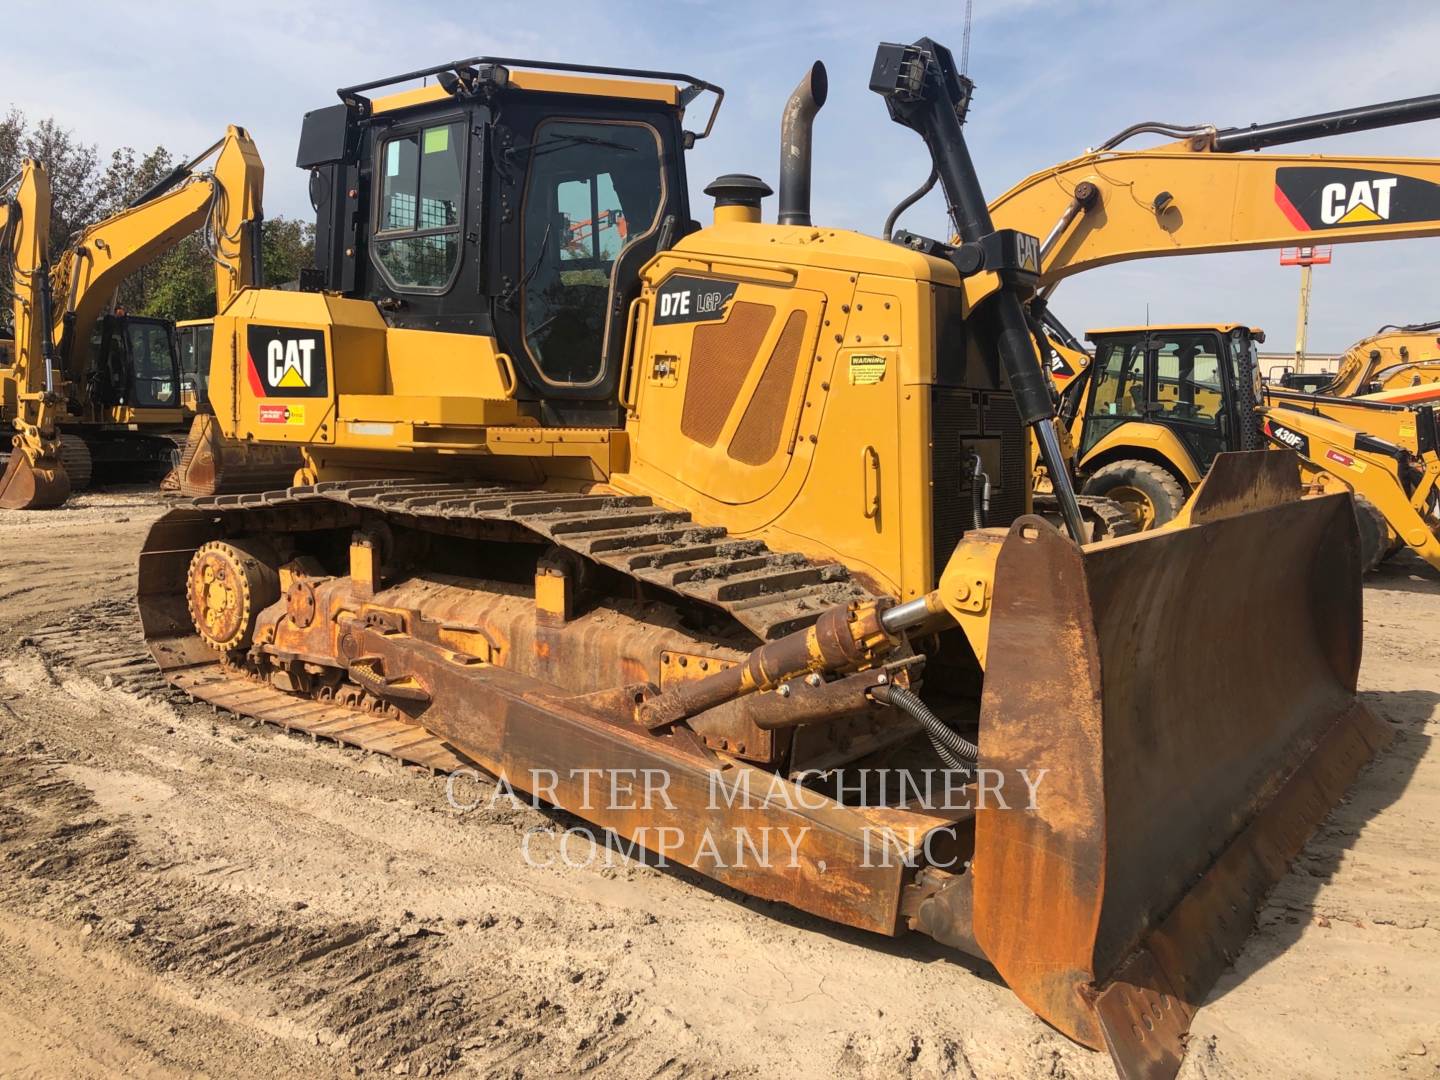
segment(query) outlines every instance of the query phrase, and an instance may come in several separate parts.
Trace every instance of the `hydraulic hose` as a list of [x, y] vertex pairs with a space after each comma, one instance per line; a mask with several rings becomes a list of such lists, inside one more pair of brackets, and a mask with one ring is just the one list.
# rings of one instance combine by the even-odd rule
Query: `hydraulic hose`
[[938, 180], [938, 172], [933, 166], [928, 177], [919, 188], [909, 194], [894, 207], [885, 221], [883, 228], [883, 236], [887, 241], [892, 239], [895, 227], [901, 215], [932, 190]]
[[877, 688], [873, 695], [876, 699], [899, 708], [922, 726], [938, 756], [948, 768], [967, 771], [977, 764], [979, 756], [979, 746], [960, 735], [947, 725], [913, 691], [888, 683], [885, 687]]
[[972, 475], [971, 479], [972, 497], [972, 512], [973, 526], [976, 530], [985, 528], [989, 510], [991, 485], [989, 478], [983, 468], [983, 463], [978, 453], [973, 453], [972, 458]]

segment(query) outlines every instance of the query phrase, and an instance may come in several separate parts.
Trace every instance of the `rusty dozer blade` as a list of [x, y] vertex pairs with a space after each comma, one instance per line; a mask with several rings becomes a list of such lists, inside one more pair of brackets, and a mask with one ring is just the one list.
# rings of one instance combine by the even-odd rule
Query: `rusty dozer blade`
[[299, 450], [291, 446], [249, 444], [224, 436], [214, 416], [203, 414], [195, 417], [177, 466], [161, 485], [165, 490], [177, 490], [183, 495], [191, 498], [254, 492], [289, 487], [301, 463]]
[[11, 510], [44, 509], [59, 506], [68, 498], [71, 488], [68, 476], [58, 460], [50, 459], [41, 464], [34, 464], [23, 450], [16, 448], [9, 455], [9, 462], [0, 480], [0, 508]]
[[1348, 496], [1301, 499], [1294, 459], [1285, 453], [1223, 454], [1191, 502], [1189, 524], [1078, 549], [1037, 517], [1015, 523], [998, 561], [979, 740], [983, 765], [1003, 773], [1003, 792], [1024, 792], [1044, 769], [1031, 809], [984, 805], [977, 813], [974, 867], [974, 933], [980, 947], [1023, 1001], [1062, 1032], [1093, 1048], [1108, 1047], [1123, 1077], [1168, 1077], [1178, 1071], [1191, 1016], [1252, 929], [1256, 908], [1388, 733], [1355, 698], [1362, 626], [1358, 536]]

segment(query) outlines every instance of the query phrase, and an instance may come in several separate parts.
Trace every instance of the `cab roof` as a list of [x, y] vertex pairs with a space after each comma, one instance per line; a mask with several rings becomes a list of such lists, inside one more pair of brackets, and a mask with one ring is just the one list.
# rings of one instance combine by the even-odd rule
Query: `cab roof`
[[[528, 71], [511, 72], [506, 90], [528, 92], [546, 92], [658, 102], [673, 106], [679, 104], [681, 88], [672, 84]], [[448, 99], [453, 95], [437, 82], [432, 84], [400, 91], [373, 99], [371, 109], [374, 114], [388, 113], [413, 106]]]
[[1145, 326], [1122, 326], [1090, 329], [1085, 331], [1085, 336], [1092, 339], [1099, 336], [1146, 332], [1187, 332], [1213, 330], [1222, 333], [1228, 333], [1236, 329], [1244, 329], [1253, 336], [1262, 336], [1264, 331], [1259, 328], [1237, 323], [1172, 323], [1170, 324], [1153, 324]]
[[[337, 93], [343, 102], [363, 115], [395, 111], [452, 97], [506, 91], [558, 93], [660, 103], [683, 109], [706, 91], [715, 97], [704, 129], [694, 136], [701, 139], [710, 133], [724, 95], [723, 88], [685, 73], [497, 57], [471, 57], [339, 89]], [[368, 93], [422, 80], [428, 84], [391, 92], [372, 99]]]

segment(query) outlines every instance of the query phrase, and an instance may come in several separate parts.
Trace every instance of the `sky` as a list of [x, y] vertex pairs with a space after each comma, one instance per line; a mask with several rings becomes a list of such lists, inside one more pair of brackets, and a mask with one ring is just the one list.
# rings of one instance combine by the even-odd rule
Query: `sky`
[[[876, 43], [930, 36], [961, 55], [965, 3], [787, 3], [765, 0], [576, 3], [500, 0], [472, 3], [276, 0], [5, 0], [8, 51], [0, 78], [0, 105], [13, 104], [34, 117], [51, 116], [106, 153], [120, 144], [196, 154], [236, 122], [249, 128], [266, 162], [266, 213], [310, 217], [305, 174], [292, 166], [303, 112], [333, 103], [338, 87], [479, 54], [687, 71], [727, 90], [714, 134], [688, 154], [692, 213], [708, 220], [704, 185], [721, 172], [752, 172], [776, 185], [779, 118], [784, 101], [811, 61], [821, 58], [829, 70], [830, 96], [816, 123], [813, 207], [816, 223], [878, 234], [890, 207], [924, 178], [930, 165], [919, 137], [888, 120], [882, 100], [866, 88]], [[1191, 0], [976, 0], [968, 72], [978, 85], [966, 133], [986, 194], [992, 198], [1029, 173], [1076, 155], [1138, 120], [1238, 126], [1440, 91], [1440, 5], [1431, 0], [1396, 0], [1372, 8], [1346, 0]], [[1138, 261], [1084, 273], [1061, 284], [1052, 306], [1072, 328], [1146, 322], [1246, 321], [1270, 331], [1270, 349], [1287, 350], [1294, 340], [1298, 270], [1280, 267], [1274, 251]], [[1338, 351], [1384, 324], [1440, 320], [1432, 267], [1440, 257], [1440, 238], [1337, 247], [1332, 265], [1314, 271], [1309, 345], [1314, 352]], [[1440, 120], [1285, 147], [1284, 152], [1425, 157], [1440, 149]], [[906, 214], [904, 228], [944, 237], [944, 206], [936, 193]]]

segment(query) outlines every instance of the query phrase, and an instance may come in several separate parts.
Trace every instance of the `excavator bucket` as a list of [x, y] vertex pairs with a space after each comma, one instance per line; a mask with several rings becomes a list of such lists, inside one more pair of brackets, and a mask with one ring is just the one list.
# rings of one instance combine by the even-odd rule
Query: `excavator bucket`
[[177, 466], [162, 486], [188, 497], [205, 497], [215, 495], [255, 492], [289, 487], [301, 462], [298, 450], [288, 445], [256, 445], [225, 437], [213, 416], [201, 414], [195, 418]]
[[1004, 792], [1036, 790], [1028, 809], [987, 804], [977, 811], [973, 909], [975, 939], [1014, 991], [1048, 1022], [1091, 1048], [1109, 1047], [1122, 1077], [1162, 1077], [1178, 1070], [1190, 1017], [1251, 930], [1256, 908], [1357, 773], [1389, 736], [1355, 697], [1361, 646], [1361, 579], [1355, 517], [1347, 495], [1301, 499], [1295, 459], [1289, 453], [1222, 454], [1192, 500], [1186, 525], [1078, 548], [1035, 517], [1014, 524], [997, 564], [979, 742], [984, 767], [1001, 770]]
[[8, 465], [0, 479], [0, 508], [13, 510], [42, 509], [54, 507], [64, 503], [71, 491], [70, 481], [64, 469], [57, 461], [51, 460], [41, 465], [33, 464], [25, 453], [17, 449], [10, 453]]

